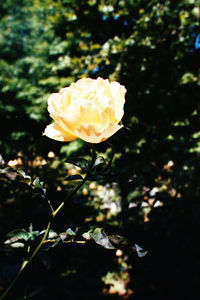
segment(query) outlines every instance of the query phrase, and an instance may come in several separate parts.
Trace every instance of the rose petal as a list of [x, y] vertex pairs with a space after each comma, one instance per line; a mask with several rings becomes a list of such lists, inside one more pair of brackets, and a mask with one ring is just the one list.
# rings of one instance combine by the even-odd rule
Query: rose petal
[[99, 129], [92, 125], [86, 124], [81, 126], [75, 130], [75, 134], [81, 139], [87, 142], [92, 143], [99, 143], [103, 141], [104, 141], [110, 137], [120, 129], [124, 126], [122, 125], [121, 125], [110, 123], [107, 128], [102, 131], [99, 131]]
[[59, 141], [71, 141], [77, 138], [77, 136], [72, 135], [69, 133], [63, 130], [58, 124], [54, 122], [46, 127], [44, 132], [43, 135], [45, 135], [50, 138]]
[[110, 122], [111, 124], [111, 120], [114, 123], [118, 123], [115, 114], [115, 112], [111, 106], [107, 106], [102, 112], [101, 114], [102, 120], [102, 125], [104, 126], [101, 126], [105, 128], [105, 124], [106, 126], [107, 127]]
[[70, 88], [64, 88], [60, 90], [59, 93], [55, 93], [51, 94], [48, 100], [48, 110], [50, 114], [56, 111], [59, 115], [59, 113], [63, 113], [68, 110], [67, 109], [71, 102], [71, 97]]
[[111, 88], [112, 97], [114, 101], [114, 108], [116, 117], [118, 121], [119, 122], [122, 118], [124, 113], [124, 109], [125, 97], [126, 90], [124, 86], [121, 85], [117, 82], [111, 82], [110, 86]]
[[95, 89], [95, 84], [96, 84], [95, 80], [94, 80], [90, 78], [83, 78], [81, 79], [80, 79], [76, 82], [71, 84], [71, 87], [75, 90], [84, 91], [90, 89], [92, 89], [92, 87], [94, 91]]

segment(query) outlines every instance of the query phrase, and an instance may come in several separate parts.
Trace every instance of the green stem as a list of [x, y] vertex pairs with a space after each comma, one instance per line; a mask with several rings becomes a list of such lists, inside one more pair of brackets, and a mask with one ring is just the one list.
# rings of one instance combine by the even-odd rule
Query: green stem
[[[68, 200], [72, 198], [81, 187], [85, 182], [86, 181], [88, 176], [86, 175], [88, 174], [86, 174], [82, 181], [78, 184], [80, 185], [76, 185], [78, 186], [75, 188], [67, 199]], [[62, 202], [59, 206], [52, 214], [53, 218], [54, 218], [64, 205], [66, 200]]]
[[[50, 228], [50, 224], [51, 226], [50, 222], [49, 222], [46, 229], [43, 237], [40, 243], [35, 250], [28, 261], [25, 261], [23, 265], [22, 266], [20, 271], [24, 270], [26, 266], [30, 263], [40, 249], [43, 244], [43, 243], [46, 239], [48, 235]], [[1, 297], [0, 299], [1, 300]]]
[[83, 185], [86, 181], [88, 178], [90, 169], [91, 169], [94, 163], [96, 157], [94, 145], [92, 143], [92, 158], [90, 164], [88, 168], [85, 176], [81, 182], [76, 187], [72, 192], [67, 199], [68, 200], [63, 201], [59, 206], [52, 214], [53, 218], [54, 218], [63, 206], [64, 206], [65, 202], [70, 200], [77, 192]]
[[[50, 228], [50, 222], [49, 222], [46, 229], [43, 237], [41, 241], [33, 253], [28, 261], [24, 261], [19, 272], [2, 295], [1, 294], [0, 300], [3, 300], [15, 284], [18, 279], [26, 268], [30, 263], [36, 255], [42, 246], [46, 239], [48, 235]], [[67, 201], [71, 199], [77, 192], [82, 186], [88, 178], [90, 169], [91, 169], [95, 161], [96, 156], [95, 151], [94, 145], [92, 143], [92, 158], [90, 164], [90, 165], [87, 170], [85, 177], [83, 179], [72, 192], [67, 199]], [[63, 201], [56, 210], [52, 212], [52, 217], [54, 218], [64, 205], [66, 203]]]
[[28, 261], [24, 261], [22, 265], [20, 270], [17, 275], [13, 280], [5, 291], [0, 298], [0, 300], [3, 300], [15, 284], [18, 279], [21, 275], [22, 273], [25, 269], [35, 256], [40, 249], [43, 244], [44, 241], [48, 235], [50, 228], [50, 222], [49, 222], [46, 229], [43, 237], [40, 243], [33, 253]]

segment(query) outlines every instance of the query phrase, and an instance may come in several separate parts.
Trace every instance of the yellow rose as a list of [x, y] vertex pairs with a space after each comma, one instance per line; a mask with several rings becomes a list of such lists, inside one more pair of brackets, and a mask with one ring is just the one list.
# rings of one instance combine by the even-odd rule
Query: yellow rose
[[68, 87], [62, 89], [57, 93], [51, 94], [48, 100], [48, 111], [55, 122], [47, 126], [44, 133], [48, 137], [60, 141], [71, 141], [78, 138], [90, 143], [99, 143], [107, 139], [120, 129], [124, 125], [119, 125], [124, 113], [123, 106], [124, 108], [126, 88], [117, 82], [110, 82], [101, 78], [96, 79], [84, 78], [72, 84]]

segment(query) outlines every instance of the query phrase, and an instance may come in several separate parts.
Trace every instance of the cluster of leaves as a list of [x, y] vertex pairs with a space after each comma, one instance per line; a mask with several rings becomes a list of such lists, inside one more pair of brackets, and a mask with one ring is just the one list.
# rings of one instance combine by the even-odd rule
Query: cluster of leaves
[[[108, 237], [102, 228], [96, 228], [82, 234], [83, 238], [88, 241], [92, 240], [107, 249], [124, 248], [134, 251], [139, 254], [137, 255], [142, 257], [143, 255], [140, 247], [132, 243], [125, 238], [115, 235], [108, 235]], [[46, 199], [46, 189], [43, 187], [44, 183], [40, 181], [38, 177], [32, 182], [32, 178], [23, 171], [15, 169], [4, 164], [0, 170], [0, 181], [13, 182], [18, 184], [22, 183], [26, 185], [31, 191], [33, 197], [36, 195], [42, 199]], [[97, 156], [94, 160], [93, 166], [88, 160], [81, 158], [76, 158], [76, 161], [69, 160], [68, 162], [74, 165], [79, 167], [84, 174], [86, 172], [90, 175], [86, 178], [89, 180], [96, 180], [100, 175], [103, 176], [109, 171], [110, 171], [109, 167], [110, 163], [108, 165], [105, 160], [102, 156]], [[5, 243], [6, 245], [10, 245], [15, 248], [20, 247], [24, 247], [23, 242], [32, 241], [41, 234], [44, 232], [42, 231], [33, 231], [32, 227], [28, 233], [25, 229], [17, 229], [13, 231], [8, 234], [8, 238]], [[68, 228], [65, 233], [58, 234], [55, 232], [51, 231], [49, 235], [52, 238], [56, 238], [56, 244], [61, 241], [69, 240], [69, 241], [73, 242], [76, 234], [71, 228]], [[71, 175], [66, 178], [66, 180], [82, 180], [83, 182], [83, 177], [80, 175]], [[52, 208], [49, 202], [51, 210]], [[146, 253], [144, 251], [144, 256]]]
[[[139, 246], [119, 235], [107, 235], [103, 228], [93, 227], [89, 231], [81, 234], [81, 236], [77, 227], [76, 230], [69, 228], [63, 232], [59, 233], [54, 230], [50, 229], [45, 240], [42, 241], [42, 246], [39, 255], [40, 259], [47, 269], [51, 268], [51, 264], [48, 260], [48, 256], [47, 251], [49, 251], [57, 246], [63, 246], [67, 244], [79, 244], [83, 245], [88, 244], [96, 244], [101, 246], [106, 249], [116, 250], [121, 249], [129, 253], [134, 253], [139, 257], [143, 257], [148, 253]], [[3, 189], [13, 191], [13, 202], [16, 203], [18, 197], [22, 197], [25, 191], [27, 192], [27, 197], [31, 197], [31, 201], [39, 200], [40, 208], [47, 202], [46, 194], [46, 190], [44, 187], [44, 183], [40, 181], [38, 177], [34, 180], [22, 170], [13, 168], [6, 165], [2, 158], [2, 162], [0, 172], [0, 184]], [[45, 232], [46, 231], [40, 228], [41, 226], [36, 218], [30, 226], [28, 230], [24, 229], [15, 229], [8, 233], [6, 238], [0, 250], [1, 256], [16, 255], [15, 251], [18, 250], [17, 255], [20, 253], [20, 260], [27, 263], [39, 243], [40, 243]], [[88, 180], [92, 180], [98, 176], [102, 175], [107, 168], [108, 170], [108, 165], [103, 157], [96, 156], [93, 163], [93, 167], [90, 169]], [[90, 165], [89, 161], [85, 159], [76, 159], [73, 163], [81, 168], [82, 173], [88, 172]], [[66, 177], [68, 181], [84, 179], [80, 176], [72, 176]], [[6, 259], [4, 262], [5, 268], [14, 268]], [[2, 202], [3, 206], [6, 202], [6, 196], [1, 193], [1, 200], [4, 196], [5, 203]], [[53, 209], [49, 201], [49, 210], [53, 212]], [[35, 291], [30, 293], [40, 293], [40, 289]], [[53, 223], [53, 227], [56, 228], [56, 223]], [[39, 230], [32, 230], [36, 227]], [[18, 271], [20, 270], [20, 266], [18, 266]], [[82, 240], [78, 240], [80, 236]], [[17, 186], [20, 189], [16, 189]], [[45, 212], [47, 213], [47, 208]]]
[[[59, 233], [54, 232], [56, 231], [50, 230], [46, 240], [44, 240], [42, 250], [46, 251], [53, 247], [54, 247], [62, 243], [64, 244], [67, 243], [84, 244], [88, 241], [92, 241], [106, 249], [121, 249], [125, 250], [129, 252], [134, 252], [140, 257], [144, 257], [148, 252], [144, 250], [138, 245], [133, 243], [127, 239], [121, 236], [117, 235], [107, 235], [103, 229], [104, 228], [98, 228], [92, 229], [82, 234], [83, 240], [80, 241], [75, 239], [79, 232], [75, 232], [69, 227], [65, 232]], [[17, 229], [7, 234], [7, 238], [4, 244], [12, 248], [26, 248], [30, 247], [37, 238], [43, 234], [44, 234], [45, 230], [39, 231], [33, 231], [30, 227], [30, 231], [26, 231], [25, 229]]]

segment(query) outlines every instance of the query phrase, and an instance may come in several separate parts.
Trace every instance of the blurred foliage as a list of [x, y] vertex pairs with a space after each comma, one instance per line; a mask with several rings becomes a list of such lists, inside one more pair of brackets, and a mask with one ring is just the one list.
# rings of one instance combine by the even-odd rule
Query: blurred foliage
[[[200, 33], [200, 10], [198, 1], [190, 0], [173, 1], [115, 0], [28, 0], [6, 0], [1, 4], [0, 17], [0, 151], [4, 159], [11, 166], [15, 165], [33, 179], [39, 177], [44, 183], [48, 198], [54, 207], [64, 199], [77, 182], [67, 180], [67, 176], [81, 175], [79, 167], [75, 167], [68, 162], [76, 156], [88, 159], [88, 147], [80, 139], [64, 145], [41, 136], [50, 119], [46, 109], [46, 102], [50, 93], [55, 92], [82, 77], [101, 77], [119, 81], [127, 90], [123, 124], [132, 130], [123, 129], [109, 140], [115, 149], [112, 172], [95, 178], [84, 186], [76, 197], [66, 205], [55, 222], [55, 232], [61, 232], [67, 228], [74, 230], [79, 227], [84, 231], [98, 227], [104, 228], [109, 235], [122, 235], [149, 250], [148, 255], [143, 260], [122, 251], [121, 258], [100, 247], [71, 245], [64, 251], [62, 247], [50, 249], [47, 255], [42, 253], [32, 266], [32, 270], [16, 288], [21, 297], [40, 299], [56, 298], [85, 299], [101, 298], [106, 299], [147, 299], [191, 298], [200, 282], [198, 271], [200, 264], [197, 243], [200, 214], [199, 196], [200, 138], [199, 98], [200, 90], [200, 53], [198, 37]], [[26, 182], [15, 183], [11, 177], [24, 178], [23, 173], [11, 174], [1, 172], [0, 209], [0, 233], [3, 241], [8, 232], [18, 228], [28, 229], [33, 222], [33, 232], [43, 230], [48, 220], [48, 204], [38, 195], [31, 196]], [[1, 274], [0, 284], [4, 288], [13, 277], [19, 267], [22, 249], [1, 251]], [[98, 154], [106, 159], [111, 157], [112, 151], [110, 145], [103, 143], [97, 146]], [[103, 172], [104, 162], [99, 161]]]

